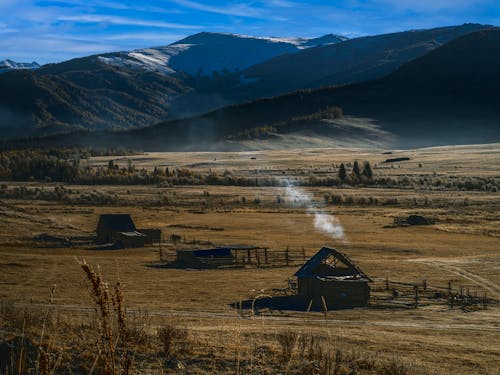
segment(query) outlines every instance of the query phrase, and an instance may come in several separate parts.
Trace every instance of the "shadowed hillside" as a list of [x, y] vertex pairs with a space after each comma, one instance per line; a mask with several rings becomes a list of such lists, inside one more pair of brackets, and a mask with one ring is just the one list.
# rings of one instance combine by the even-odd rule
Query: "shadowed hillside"
[[[500, 53], [496, 48], [500, 43], [500, 30], [488, 30], [470, 34], [446, 45], [421, 58], [407, 64], [391, 75], [378, 81], [346, 86], [296, 92], [282, 96], [229, 107], [197, 117], [167, 122], [143, 129], [117, 133], [80, 133], [42, 139], [35, 142], [56, 144], [109, 145], [163, 150], [202, 149], [227, 148], [227, 142], [244, 133], [264, 128], [269, 137], [277, 134], [283, 136], [298, 132], [307, 132], [324, 137], [335, 137], [350, 124], [331, 123], [345, 114], [356, 117], [371, 118], [377, 121], [382, 131], [397, 136], [397, 146], [423, 146], [428, 145], [498, 141], [500, 134], [498, 120], [500, 113], [500, 99], [496, 91], [500, 83]], [[341, 108], [341, 115], [331, 115], [330, 110], [336, 106]], [[371, 132], [356, 136], [370, 138]], [[259, 148], [258, 143], [252, 147]]]
[[424, 55], [441, 46], [453, 40], [469, 33], [488, 28], [489, 26], [474, 24], [463, 24], [465, 25], [422, 30], [409, 31], [351, 39], [341, 44], [324, 46], [306, 50], [294, 55], [283, 55], [254, 66], [244, 71], [244, 75], [255, 82], [243, 88], [244, 92], [258, 92], [264, 95], [285, 93], [293, 90], [367, 81], [383, 77], [409, 61]]
[[[316, 88], [333, 84], [343, 84], [378, 78], [390, 73], [406, 62], [416, 58], [460, 36], [490, 26], [467, 24], [461, 26], [404, 32], [349, 40], [333, 35], [312, 39], [254, 38], [227, 34], [202, 33], [194, 35], [169, 46], [92, 56], [44, 66], [34, 71], [13, 71], [0, 75], [0, 138], [38, 136], [84, 129], [89, 130], [112, 130], [138, 128], [177, 118], [195, 116], [231, 104], [270, 96], [304, 88]], [[306, 109], [302, 114], [315, 113]], [[258, 64], [245, 70], [249, 65]]]
[[156, 122], [160, 119], [167, 119], [169, 115], [169, 105], [171, 99], [187, 90], [179, 79], [169, 76], [114, 67], [101, 62], [94, 57], [88, 57], [42, 67], [36, 71], [13, 71], [0, 75], [0, 127], [2, 131], [2, 137], [52, 133], [78, 129], [97, 129], [129, 128], [136, 126], [145, 126]]

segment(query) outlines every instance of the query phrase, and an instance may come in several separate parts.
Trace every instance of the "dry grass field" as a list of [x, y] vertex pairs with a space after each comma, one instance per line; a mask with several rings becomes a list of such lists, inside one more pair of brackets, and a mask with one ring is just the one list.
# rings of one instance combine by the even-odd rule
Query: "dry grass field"
[[[346, 358], [333, 373], [403, 374], [416, 373], [456, 374], [500, 374], [500, 305], [492, 303], [487, 308], [468, 312], [442, 304], [423, 305], [418, 308], [376, 305], [359, 309], [311, 312], [266, 308], [238, 311], [232, 305], [287, 286], [297, 267], [196, 270], [158, 267], [161, 253], [172, 252], [175, 246], [167, 241], [171, 234], [176, 234], [202, 248], [205, 241], [218, 245], [237, 244], [255, 245], [275, 250], [304, 248], [309, 257], [326, 244], [346, 253], [380, 286], [385, 278], [402, 282], [446, 286], [450, 280], [455, 289], [461, 286], [500, 301], [500, 194], [496, 191], [481, 191], [368, 187], [301, 187], [322, 213], [336, 216], [346, 232], [344, 239], [336, 239], [315, 229], [312, 217], [305, 206], [280, 187], [198, 186], [67, 186], [74, 195], [96, 191], [117, 197], [112, 205], [86, 203], [70, 204], [55, 200], [4, 199], [0, 201], [0, 298], [2, 305], [0, 337], [6, 340], [22, 330], [23, 324], [14, 324], [13, 312], [31, 309], [39, 314], [49, 311], [53, 323], [46, 330], [61, 347], [78, 351], [79, 330], [92, 320], [92, 301], [87, 290], [84, 273], [76, 260], [84, 260], [100, 270], [108, 281], [121, 280], [130, 323], [141, 321], [143, 334], [150, 338], [136, 348], [133, 371], [140, 373], [329, 373], [295, 370], [302, 357], [300, 337], [319, 337], [328, 352], [343, 353]], [[377, 150], [338, 150], [328, 149], [234, 153], [157, 153], [127, 157], [99, 157], [92, 160], [92, 165], [105, 165], [110, 159], [125, 165], [130, 158], [137, 167], [188, 168], [200, 171], [227, 170], [236, 175], [281, 176], [285, 178], [315, 169], [333, 174], [334, 164], [368, 160], [374, 165], [374, 173], [395, 176], [475, 176], [500, 177], [500, 149], [498, 145], [447, 147], [395, 152], [389, 155]], [[139, 228], [162, 228], [165, 244], [134, 249], [97, 250], [94, 245], [80, 241], [66, 246], [34, 240], [40, 233], [71, 238], [92, 236], [101, 213], [130, 213]], [[153, 354], [158, 352], [157, 329], [174, 324], [187, 330], [191, 349], [179, 354], [173, 366]], [[395, 217], [405, 217], [411, 214], [419, 214], [437, 220], [433, 226], [393, 226]], [[284, 351], [283, 336], [288, 334], [293, 342], [291, 353], [279, 371], [270, 365]], [[10, 190], [18, 186], [53, 189], [57, 184], [33, 182], [5, 182]], [[325, 204], [325, 196], [333, 193], [353, 198], [351, 204]], [[385, 158], [408, 156], [410, 161], [384, 164]], [[260, 354], [264, 349], [274, 353], [265, 361]], [[53, 284], [56, 288], [51, 303], [47, 303]], [[364, 358], [371, 365], [362, 365], [359, 358]], [[93, 357], [89, 353], [86, 361], [92, 365]], [[383, 204], [395, 197], [398, 202]]]

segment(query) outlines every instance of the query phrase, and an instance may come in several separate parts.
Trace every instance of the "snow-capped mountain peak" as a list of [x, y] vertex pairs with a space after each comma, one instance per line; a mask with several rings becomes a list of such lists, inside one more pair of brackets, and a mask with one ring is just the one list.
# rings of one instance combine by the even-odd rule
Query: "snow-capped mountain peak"
[[237, 34], [202, 32], [187, 37], [168, 46], [140, 49], [133, 51], [102, 55], [98, 58], [103, 62], [113, 65], [169, 74], [177, 72], [185, 72], [192, 75], [211, 75], [215, 72], [234, 71], [242, 70], [256, 64], [280, 55], [294, 53], [306, 48], [342, 42], [348, 38], [331, 34], [318, 38], [301, 38], [257, 37]]

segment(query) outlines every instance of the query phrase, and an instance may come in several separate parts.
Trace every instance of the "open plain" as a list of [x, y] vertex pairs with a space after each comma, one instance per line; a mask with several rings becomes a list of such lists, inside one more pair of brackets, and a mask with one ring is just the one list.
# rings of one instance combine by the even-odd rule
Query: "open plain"
[[[0, 202], [0, 296], [3, 306], [1, 335], [8, 337], [23, 329], [22, 324], [16, 327], [4, 312], [10, 309], [30, 309], [41, 312], [50, 311], [55, 323], [46, 329], [65, 346], [75, 349], [77, 330], [68, 328], [92, 320], [93, 306], [79, 262], [83, 260], [99, 269], [107, 281], [121, 280], [129, 321], [142, 319], [144, 335], [154, 337], [159, 328], [172, 322], [187, 329], [194, 349], [188, 354], [180, 355], [176, 366], [169, 367], [155, 357], [154, 339], [137, 351], [134, 362], [138, 372], [150, 373], [162, 370], [183, 373], [225, 372], [230, 373], [263, 373], [254, 366], [259, 356], [255, 351], [263, 346], [278, 351], [281, 345], [274, 338], [282, 332], [315, 335], [325, 340], [328, 350], [360, 351], [370, 358], [398, 359], [405, 373], [357, 364], [357, 373], [499, 374], [500, 356], [500, 196], [496, 187], [500, 178], [500, 144], [445, 147], [404, 151], [331, 149], [229, 153], [155, 153], [127, 156], [100, 156], [87, 161], [90, 168], [105, 168], [110, 160], [122, 167], [132, 164], [138, 169], [187, 169], [204, 174], [215, 172], [243, 178], [277, 179], [281, 183], [270, 186], [174, 185], [162, 184], [138, 185], [80, 185], [45, 182], [3, 182], [2, 190], [20, 193], [4, 194]], [[264, 302], [288, 284], [298, 266], [197, 270], [162, 267], [165, 258], [174, 253], [176, 246], [200, 248], [230, 244], [244, 244], [265, 247], [272, 251], [303, 248], [308, 258], [326, 244], [347, 254], [373, 279], [372, 296], [383, 296], [385, 279], [446, 288], [450, 282], [455, 291], [461, 287], [491, 300], [486, 308], [468, 309], [452, 308], [446, 303], [423, 303], [415, 309], [407, 304], [373, 302], [366, 308], [326, 311], [311, 311], [274, 308]], [[99, 216], [104, 213], [130, 213], [139, 228], [162, 228], [163, 244], [134, 249], [102, 250], [91, 242]], [[394, 180], [429, 178], [430, 183], [396, 186], [343, 185], [335, 186], [297, 186], [297, 190], [308, 197], [306, 201], [288, 190], [302, 178], [336, 177], [339, 163], [349, 165], [355, 160], [371, 162], [375, 176], [385, 176]], [[323, 214], [336, 217], [344, 231], [344, 237], [336, 238], [315, 228], [311, 212], [306, 207], [311, 204]], [[434, 219], [433, 225], [395, 226], [395, 218], [406, 217], [412, 213]], [[64, 190], [63, 197], [24, 198], [23, 190]], [[456, 187], [455, 180], [485, 179], [482, 188]], [[110, 203], [76, 198], [111, 195]], [[243, 302], [254, 300], [254, 309], [237, 307]], [[409, 157], [399, 162], [383, 163], [387, 158]], [[173, 234], [180, 236], [180, 245], [169, 242]], [[69, 241], [45, 240], [42, 234]], [[55, 290], [49, 304], [50, 289], [55, 285]], [[292, 354], [300, 348], [294, 344]]]

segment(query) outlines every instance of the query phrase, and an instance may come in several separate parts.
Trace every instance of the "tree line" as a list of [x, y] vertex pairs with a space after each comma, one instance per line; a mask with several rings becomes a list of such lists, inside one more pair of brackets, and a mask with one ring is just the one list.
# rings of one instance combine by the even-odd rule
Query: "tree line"
[[25, 150], [13, 150], [0, 152], [0, 181], [36, 181], [99, 185], [140, 185], [156, 184], [162, 186], [189, 185], [267, 186], [286, 186], [291, 183], [298, 186], [367, 186], [397, 188], [419, 188], [441, 190], [479, 190], [496, 192], [500, 186], [500, 179], [495, 177], [427, 176], [412, 175], [402, 176], [387, 176], [375, 175], [369, 161], [341, 164], [327, 173], [317, 174], [312, 170], [301, 176], [271, 176], [258, 173], [254, 176], [240, 176], [228, 170], [214, 170], [202, 171], [183, 168], [165, 168], [155, 167], [151, 169], [137, 168], [129, 158], [127, 165], [120, 166], [111, 159], [104, 165], [95, 166], [90, 164], [90, 156], [105, 156], [126, 155], [127, 151], [108, 150], [103, 151], [69, 148], [43, 150], [39, 149]]

